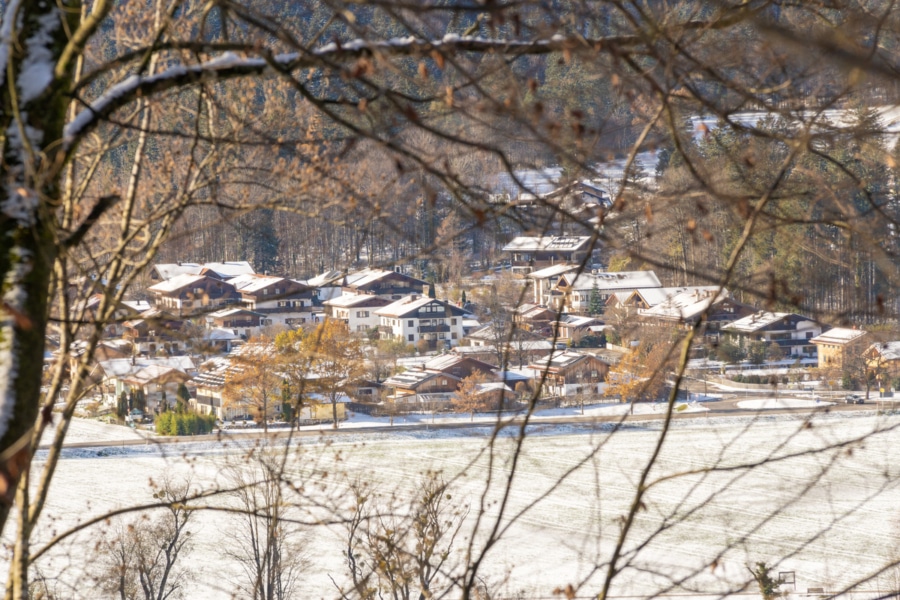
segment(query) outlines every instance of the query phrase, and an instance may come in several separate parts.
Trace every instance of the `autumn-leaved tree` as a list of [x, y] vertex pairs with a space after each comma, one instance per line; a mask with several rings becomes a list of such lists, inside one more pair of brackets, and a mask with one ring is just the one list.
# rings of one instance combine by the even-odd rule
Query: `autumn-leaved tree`
[[352, 334], [344, 322], [336, 319], [326, 319], [304, 337], [301, 344], [301, 350], [306, 359], [308, 389], [322, 395], [331, 405], [332, 409], [333, 428], [338, 428], [339, 422], [337, 403], [343, 397], [347, 396], [354, 386], [366, 372], [364, 357], [360, 340]]

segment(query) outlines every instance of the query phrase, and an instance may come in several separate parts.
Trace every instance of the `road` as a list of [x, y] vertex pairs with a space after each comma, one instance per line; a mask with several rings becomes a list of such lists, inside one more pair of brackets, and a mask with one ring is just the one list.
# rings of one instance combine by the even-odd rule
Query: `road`
[[[461, 429], [479, 429], [492, 430], [522, 426], [522, 416], [505, 418], [498, 423], [474, 423], [464, 420], [448, 423], [433, 423], [396, 424], [392, 426], [350, 427], [334, 429], [326, 426], [318, 429], [305, 429], [297, 431], [282, 429], [271, 430], [268, 434], [256, 430], [245, 432], [233, 431], [197, 436], [131, 438], [114, 441], [98, 441], [66, 443], [66, 448], [91, 448], [114, 447], [155, 444], [170, 444], [262, 439], [282, 440], [290, 438], [318, 438], [403, 431], [417, 431]], [[872, 398], [864, 405], [849, 405], [843, 403], [843, 398], [828, 399], [836, 404], [811, 407], [758, 410], [749, 410], [741, 408], [737, 405], [740, 401], [761, 398], [772, 398], [773, 394], [726, 393], [721, 400], [702, 403], [709, 410], [705, 412], [682, 412], [673, 414], [675, 419], [710, 419], [726, 417], [755, 416], [779, 414], [806, 414], [814, 412], [856, 412], [876, 410], [876, 401]], [[664, 411], [649, 414], [620, 416], [534, 416], [530, 419], [529, 424], [589, 426], [593, 424], [617, 422], [621, 421], [627, 423], [662, 419]], [[779, 394], [779, 398], [797, 398], [809, 400], [809, 394]], [[47, 448], [49, 444], [44, 443], [39, 448]]]

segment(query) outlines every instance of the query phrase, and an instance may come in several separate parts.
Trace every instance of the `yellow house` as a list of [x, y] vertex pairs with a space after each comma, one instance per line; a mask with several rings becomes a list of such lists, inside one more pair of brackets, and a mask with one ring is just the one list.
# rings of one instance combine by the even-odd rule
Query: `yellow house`
[[863, 330], [844, 328], [833, 328], [809, 340], [813, 344], [817, 346], [818, 368], [835, 368], [842, 371], [844, 366], [851, 358], [862, 354], [863, 344], [868, 342], [868, 332]]

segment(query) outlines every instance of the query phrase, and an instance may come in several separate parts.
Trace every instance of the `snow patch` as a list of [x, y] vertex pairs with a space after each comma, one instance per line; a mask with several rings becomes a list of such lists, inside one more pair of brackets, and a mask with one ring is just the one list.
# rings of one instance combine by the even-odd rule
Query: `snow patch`
[[4, 13], [2, 23], [0, 23], [0, 86], [4, 85], [9, 56], [9, 52], [13, 36], [14, 22], [18, 20], [18, 25], [21, 26], [21, 15], [16, 19], [21, 0], [11, 0], [8, 4]]
[[27, 53], [22, 63], [22, 68], [17, 82], [20, 89], [22, 102], [26, 103], [37, 98], [43, 93], [53, 80], [54, 61], [52, 52], [50, 47], [53, 42], [53, 33], [60, 26], [58, 10], [54, 7], [50, 12], [38, 18], [38, 26], [36, 31], [26, 42]]
[[39, 201], [37, 193], [33, 189], [12, 185], [7, 185], [7, 197], [0, 205], [0, 212], [13, 219], [18, 222], [21, 226], [30, 227], [34, 225], [36, 220], [36, 214]]
[[32, 270], [31, 253], [26, 249], [16, 246], [10, 252], [12, 263], [3, 285], [3, 300], [5, 305], [0, 327], [0, 437], [6, 433], [9, 422], [13, 415], [17, 396], [15, 384], [18, 378], [18, 336], [14, 330], [15, 316], [13, 311], [22, 312], [28, 300], [28, 295], [23, 285], [24, 280]]
[[818, 406], [831, 406], [836, 403], [831, 402], [817, 401], [792, 398], [765, 398], [761, 399], [741, 401], [737, 403], [737, 407], [748, 410], [764, 410], [775, 409], [798, 408], [812, 408]]

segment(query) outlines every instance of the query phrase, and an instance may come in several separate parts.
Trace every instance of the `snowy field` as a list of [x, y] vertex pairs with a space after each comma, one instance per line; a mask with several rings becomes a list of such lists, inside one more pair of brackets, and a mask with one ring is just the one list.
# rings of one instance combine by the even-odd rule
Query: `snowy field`
[[[776, 571], [795, 571], [798, 593], [814, 586], [834, 591], [870, 575], [889, 558], [900, 556], [897, 544], [900, 468], [895, 458], [900, 417], [853, 413], [818, 415], [811, 421], [796, 415], [771, 416], [761, 411], [756, 418], [687, 419], [675, 422], [651, 476], [649, 490], [625, 546], [626, 562], [610, 595], [650, 595], [662, 592], [726, 594], [740, 588], [748, 576], [745, 565], [761, 560], [777, 564]], [[613, 430], [614, 425], [568, 426], [545, 422], [532, 427], [521, 452], [504, 521], [508, 528], [486, 557], [483, 574], [491, 582], [506, 580], [505, 592], [525, 591], [524, 598], [550, 598], [557, 587], [584, 582], [583, 597], [598, 593], [602, 568], [616, 542], [621, 517], [628, 511], [640, 473], [661, 434], [659, 420]], [[326, 523], [326, 506], [345, 504], [346, 482], [364, 477], [376, 491], [403, 499], [413, 496], [424, 470], [441, 470], [452, 483], [453, 498], [469, 504], [469, 535], [483, 494], [488, 518], [473, 535], [476, 549], [495, 520], [515, 441], [508, 435], [489, 446], [489, 427], [462, 430], [403, 432], [386, 428], [384, 433], [342, 436], [329, 443], [313, 438], [289, 450], [288, 468], [297, 485], [305, 487], [301, 502], [319, 502], [305, 516]], [[255, 444], [233, 440], [221, 443], [191, 443], [168, 446], [147, 445], [66, 450], [55, 479], [41, 536], [44, 540], [76, 523], [114, 508], [150, 501], [149, 480], [189, 476], [195, 488], [210, 489], [227, 481], [226, 473]], [[187, 560], [198, 573], [190, 598], [230, 598], [236, 568], [225, 556], [234, 517], [220, 512], [198, 512], [192, 526], [195, 550]], [[337, 598], [333, 580], [347, 581], [341, 554], [342, 526], [319, 524], [306, 526], [308, 553], [315, 558], [305, 573], [300, 598]], [[79, 597], [95, 597], [83, 575], [97, 565], [93, 549], [100, 533], [94, 528], [64, 544], [39, 566]], [[871, 582], [855, 598], [875, 597], [878, 582]], [[88, 437], [95, 424], [82, 422], [74, 431]], [[452, 558], [460, 562], [465, 543], [460, 541]]]

